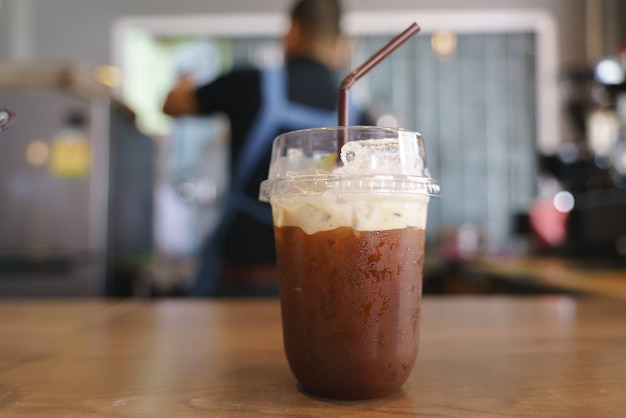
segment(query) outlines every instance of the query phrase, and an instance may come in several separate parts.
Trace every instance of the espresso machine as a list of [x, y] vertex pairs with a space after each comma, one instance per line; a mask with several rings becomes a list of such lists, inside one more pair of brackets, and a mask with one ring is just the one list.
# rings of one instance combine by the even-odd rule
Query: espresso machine
[[621, 264], [626, 263], [626, 170], [626, 85], [623, 69], [616, 65], [614, 74], [622, 76], [612, 80], [605, 80], [598, 71], [599, 66], [573, 69], [561, 80], [564, 89], [566, 120], [571, 128], [568, 140], [553, 158], [544, 158], [544, 167], [573, 195], [575, 203], [567, 219], [567, 238], [560, 249], [565, 255], [598, 259]]

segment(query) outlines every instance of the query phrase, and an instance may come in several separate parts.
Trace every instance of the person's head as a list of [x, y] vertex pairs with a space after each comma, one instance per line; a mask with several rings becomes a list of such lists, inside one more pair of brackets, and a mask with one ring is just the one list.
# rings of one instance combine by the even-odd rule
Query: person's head
[[337, 67], [343, 64], [343, 51], [341, 26], [342, 8], [339, 0], [297, 0], [293, 5], [290, 12], [291, 25], [285, 37], [286, 54], [288, 58], [293, 56], [304, 55], [311, 56], [331, 67]]

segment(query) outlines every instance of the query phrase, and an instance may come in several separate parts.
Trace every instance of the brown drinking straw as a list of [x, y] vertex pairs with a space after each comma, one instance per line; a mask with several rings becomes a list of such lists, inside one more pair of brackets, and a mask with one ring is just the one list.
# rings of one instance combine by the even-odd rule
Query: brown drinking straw
[[[420, 31], [420, 27], [414, 22], [404, 31], [398, 35], [361, 65], [350, 73], [342, 82], [339, 89], [338, 108], [338, 126], [348, 126], [349, 102], [348, 98], [349, 90], [353, 84], [394, 51], [408, 40], [412, 36]], [[338, 139], [338, 151], [340, 150], [345, 139], [341, 134]]]

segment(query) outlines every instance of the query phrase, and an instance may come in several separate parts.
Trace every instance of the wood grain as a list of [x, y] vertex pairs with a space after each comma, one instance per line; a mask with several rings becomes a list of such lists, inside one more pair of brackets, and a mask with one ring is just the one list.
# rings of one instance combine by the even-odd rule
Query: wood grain
[[402, 391], [388, 398], [364, 402], [340, 402], [314, 398], [299, 392], [282, 352], [279, 304], [276, 300], [249, 300], [77, 301], [0, 301], [0, 417], [216, 417], [287, 416], [312, 417], [414, 416], [427, 417], [619, 417], [626, 411], [626, 304], [615, 300], [549, 297], [505, 298], [496, 297], [428, 298], [424, 300], [420, 349], [416, 367]]
[[562, 290], [619, 299], [626, 302], [626, 270], [618, 267], [610, 267], [608, 263], [594, 265], [588, 262], [552, 257], [507, 257], [487, 256], [469, 262], [463, 267], [469, 271], [518, 283], [536, 284]]

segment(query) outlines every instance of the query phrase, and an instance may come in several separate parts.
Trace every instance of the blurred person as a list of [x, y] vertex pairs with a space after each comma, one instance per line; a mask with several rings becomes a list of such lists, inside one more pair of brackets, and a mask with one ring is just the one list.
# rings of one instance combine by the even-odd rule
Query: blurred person
[[[205, 85], [197, 86], [190, 76], [183, 76], [166, 98], [163, 108], [164, 113], [176, 117], [187, 115], [209, 115], [221, 111], [229, 117], [231, 132], [231, 156], [230, 167], [231, 185], [226, 209], [217, 232], [208, 238], [202, 250], [200, 271], [189, 292], [191, 296], [215, 296], [241, 293], [251, 289], [254, 294], [267, 291], [277, 295], [277, 279], [272, 219], [269, 205], [258, 202], [259, 184], [267, 177], [273, 138], [279, 134], [288, 131], [337, 124], [337, 104], [339, 80], [336, 72], [344, 66], [347, 55], [347, 45], [341, 31], [342, 8], [339, 0], [299, 0], [293, 4], [290, 13], [290, 25], [283, 39], [285, 63], [277, 68], [260, 69], [250, 68], [234, 70]], [[354, 119], [351, 123], [372, 125], [367, 114], [353, 111]]]

